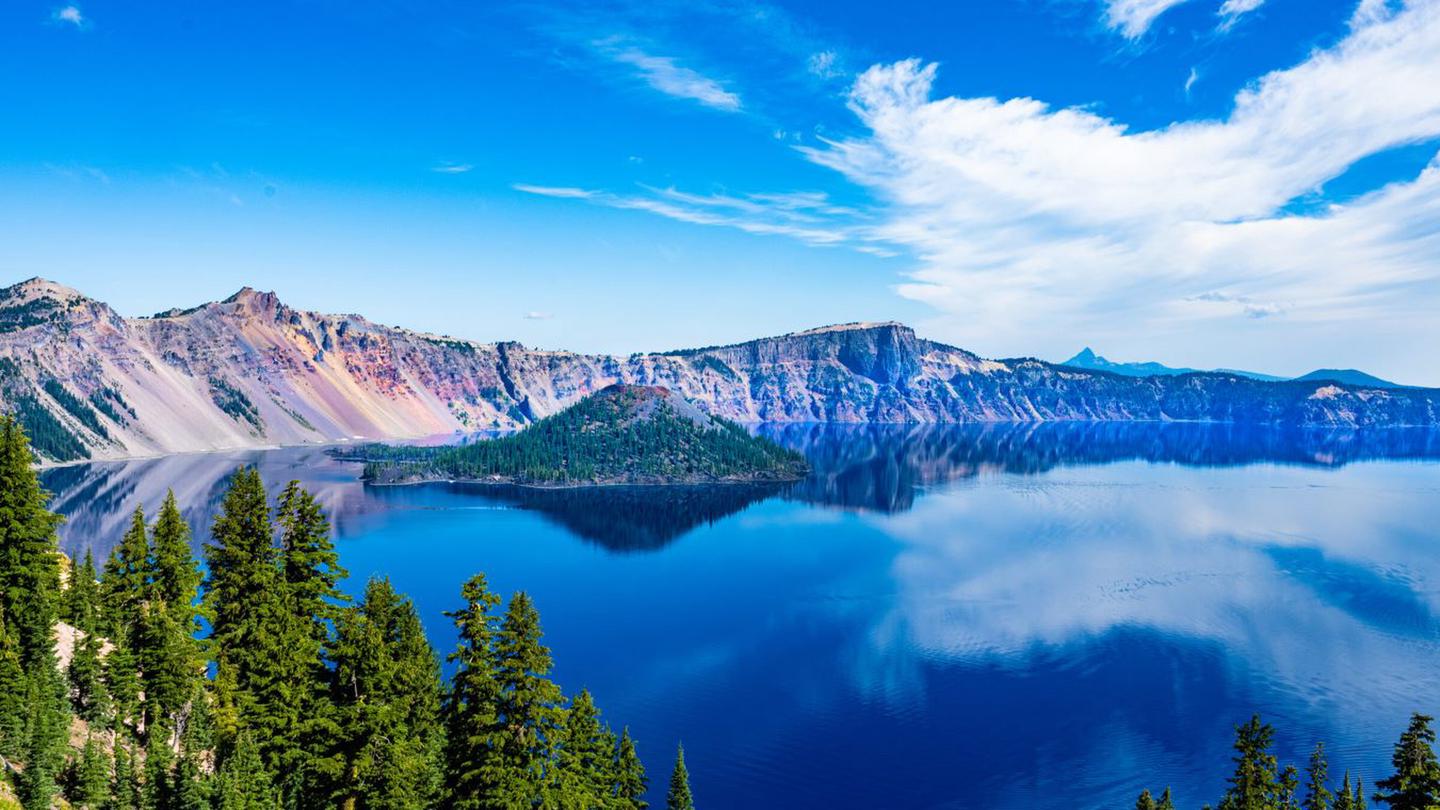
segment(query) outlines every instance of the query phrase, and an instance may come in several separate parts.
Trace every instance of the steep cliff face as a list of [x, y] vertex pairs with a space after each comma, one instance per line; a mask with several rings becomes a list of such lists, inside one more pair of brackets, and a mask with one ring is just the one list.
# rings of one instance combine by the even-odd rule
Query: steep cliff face
[[225, 301], [129, 319], [61, 284], [35, 278], [0, 291], [0, 405], [20, 415], [46, 459], [110, 458], [265, 445], [404, 438], [525, 425], [615, 382], [665, 386], [713, 413], [742, 422], [908, 422], [1098, 420], [1197, 420], [1305, 425], [1440, 425], [1440, 392], [1430, 389], [1378, 389], [1309, 382], [1266, 383], [1220, 373], [1138, 378], [1060, 367], [1031, 359], [995, 361], [924, 339], [896, 323], [834, 326], [728, 346], [617, 358], [530, 349], [515, 343], [481, 344], [374, 324], [358, 315], [327, 315], [291, 309], [271, 294], [244, 289]]

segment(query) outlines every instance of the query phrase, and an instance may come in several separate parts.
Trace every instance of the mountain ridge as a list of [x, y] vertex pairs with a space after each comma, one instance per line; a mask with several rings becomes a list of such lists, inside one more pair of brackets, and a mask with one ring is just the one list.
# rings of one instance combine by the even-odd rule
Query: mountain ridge
[[1172, 367], [1155, 361], [1115, 362], [1097, 354], [1088, 346], [1070, 358], [1058, 364], [1071, 367], [1107, 371], [1127, 376], [1174, 376], [1197, 373], [1231, 374], [1265, 382], [1300, 381], [1331, 381], [1353, 386], [1384, 388], [1414, 388], [1420, 386], [1409, 386], [1389, 381], [1356, 369], [1319, 369], [1294, 377], [1286, 377], [1236, 369], [1220, 368], [1207, 370], [1184, 367]]
[[1440, 425], [1440, 390], [1378, 389], [1320, 382], [1260, 383], [1226, 374], [1199, 373], [1180, 377], [1126, 378], [1023, 358], [996, 360], [923, 338], [896, 322], [841, 324], [727, 345], [619, 357], [530, 348], [516, 342], [483, 343], [377, 324], [357, 314], [329, 314], [293, 309], [274, 294], [245, 287], [226, 299], [140, 318], [123, 318], [108, 305], [46, 279], [32, 279], [0, 290], [0, 406], [19, 414], [49, 462], [132, 457], [244, 447], [398, 439], [525, 426], [613, 383], [664, 386], [711, 414], [738, 422], [863, 422], [1200, 421], [1342, 426]]

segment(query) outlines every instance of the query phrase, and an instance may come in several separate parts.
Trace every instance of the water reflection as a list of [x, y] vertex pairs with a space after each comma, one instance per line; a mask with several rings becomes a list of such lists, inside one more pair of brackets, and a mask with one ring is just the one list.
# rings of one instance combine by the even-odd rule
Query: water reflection
[[582, 539], [614, 552], [622, 553], [659, 550], [699, 526], [711, 524], [781, 492], [780, 484], [673, 486], [613, 486], [582, 488], [544, 488], [446, 483], [415, 487], [376, 487], [369, 492], [376, 500], [393, 507], [433, 502], [435, 492], [488, 500], [513, 508], [536, 512]]
[[1375, 781], [1408, 711], [1440, 709], [1440, 463], [1367, 463], [1440, 460], [1440, 431], [1269, 431], [1221, 426], [1053, 424], [1028, 426], [770, 427], [765, 431], [812, 458], [813, 476], [784, 488], [529, 490], [447, 486], [364, 488], [354, 468], [314, 449], [186, 457], [45, 471], [60, 510], [71, 516], [65, 543], [113, 543], [136, 499], [152, 509], [173, 485], [193, 523], [207, 526], [231, 470], [255, 463], [270, 486], [297, 476], [317, 490], [337, 520], [341, 555], [356, 588], [371, 574], [384, 574], [414, 597], [438, 650], [454, 644], [445, 618], [464, 579], [479, 569], [504, 593], [525, 587], [541, 606], [562, 684], [592, 689], [612, 719], [630, 725], [648, 761], [663, 763], [674, 740], [684, 738], [697, 792], [713, 807], [1131, 807], [1140, 786], [1173, 786], [1183, 807], [1215, 800], [1228, 762], [1230, 724], [1258, 710], [1281, 727], [1280, 754], [1297, 763], [1323, 738], [1337, 763]]
[[[544, 490], [494, 487], [458, 488], [515, 508], [540, 512], [582, 538], [614, 551], [657, 550], [697, 527], [726, 517], [775, 494], [801, 502], [889, 513], [908, 511], [927, 488], [985, 473], [1037, 474], [1061, 467], [1138, 460], [1200, 466], [1224, 466], [1273, 463], [1337, 468], [1356, 461], [1440, 459], [1440, 431], [1425, 429], [1360, 430], [1348, 429], [1277, 430], [1250, 426], [1167, 423], [1071, 423], [960, 425], [766, 425], [758, 431], [807, 455], [814, 469], [808, 479], [789, 485]], [[74, 465], [43, 470], [42, 482], [56, 497], [51, 506], [69, 518], [61, 532], [63, 547], [70, 552], [90, 546], [103, 554], [117, 541], [137, 503], [152, 514], [171, 487], [198, 536], [209, 528], [232, 473], [239, 466], [256, 466], [270, 488], [298, 478], [318, 496], [338, 525], [407, 502], [411, 494], [361, 486], [357, 465], [331, 458], [323, 448], [309, 447], [180, 455], [154, 459]]]

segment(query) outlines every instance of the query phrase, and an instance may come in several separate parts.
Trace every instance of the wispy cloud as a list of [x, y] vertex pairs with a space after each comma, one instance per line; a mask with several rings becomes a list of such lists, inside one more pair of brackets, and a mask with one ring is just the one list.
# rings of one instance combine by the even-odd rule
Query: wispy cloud
[[1117, 31], [1127, 38], [1136, 39], [1146, 33], [1157, 18], [1171, 8], [1186, 2], [1186, 0], [1104, 0], [1104, 21], [1108, 27]]
[[463, 174], [472, 171], [474, 167], [471, 163], [464, 163], [444, 162], [431, 167], [432, 172], [444, 174]]
[[83, 14], [80, 8], [75, 5], [67, 5], [56, 9], [53, 13], [52, 18], [56, 21], [71, 24], [78, 28], [85, 28], [88, 24], [88, 20]]
[[615, 62], [632, 68], [637, 76], [654, 89], [669, 96], [695, 101], [705, 106], [722, 111], [733, 112], [741, 110], [742, 104], [740, 96], [726, 89], [721, 83], [687, 67], [681, 66], [674, 57], [653, 55], [617, 38], [607, 38], [593, 43], [597, 50]]
[[[850, 104], [869, 134], [801, 150], [817, 163], [834, 169], [888, 203], [869, 234], [921, 258], [901, 294], [953, 315], [967, 335], [985, 335], [990, 342], [1026, 338], [1024, 324], [1061, 323], [1074, 332], [1125, 312], [1135, 328], [1229, 315], [1317, 322], [1374, 316], [1411, 317], [1417, 334], [1435, 335], [1437, 300], [1419, 301], [1415, 290], [1440, 285], [1440, 162], [1419, 176], [1308, 217], [1287, 213], [1288, 201], [1316, 190], [1360, 159], [1399, 145], [1440, 138], [1440, 2], [1416, 2], [1401, 8], [1367, 0], [1344, 40], [1288, 69], [1268, 74], [1237, 95], [1228, 118], [1180, 123], [1143, 133], [1084, 109], [1055, 109], [1033, 99], [931, 97], [937, 68], [914, 60], [872, 67], [855, 81]], [[1194, 296], [1215, 288], [1239, 297], [1222, 308]]]
[[1194, 85], [1198, 82], [1200, 75], [1197, 68], [1192, 67], [1184, 84], [1184, 92], [1186, 97], [1189, 98]]
[[892, 256], [893, 250], [876, 244], [877, 238], [871, 234], [862, 212], [832, 203], [826, 195], [816, 192], [747, 195], [697, 194], [673, 188], [640, 187], [642, 194], [618, 194], [601, 190], [516, 184], [512, 187], [521, 192], [557, 198], [580, 199], [611, 208], [640, 211], [691, 224], [727, 227], [754, 234], [787, 236], [813, 246], [842, 246], [877, 255]]
[[840, 67], [838, 54], [833, 50], [825, 50], [811, 54], [807, 60], [807, 69], [811, 74], [824, 79], [830, 79], [845, 75], [845, 71]]
[[529, 311], [524, 314], [523, 319], [528, 320], [539, 321], [550, 320], [554, 318], [553, 313], [541, 311]]
[[1222, 31], [1231, 28], [1241, 17], [1254, 11], [1262, 6], [1266, 0], [1226, 0], [1217, 12], [1221, 19], [1219, 27]]

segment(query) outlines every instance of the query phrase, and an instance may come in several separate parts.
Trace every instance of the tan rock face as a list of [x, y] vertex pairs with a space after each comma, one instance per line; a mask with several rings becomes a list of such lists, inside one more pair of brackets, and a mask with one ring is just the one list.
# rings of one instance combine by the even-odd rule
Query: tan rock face
[[109, 458], [268, 445], [407, 438], [525, 425], [614, 382], [664, 386], [713, 413], [742, 422], [905, 422], [1178, 419], [1314, 424], [1440, 424], [1435, 391], [1338, 388], [1335, 396], [1310, 398], [1315, 388], [1247, 381], [1221, 374], [1139, 379], [1059, 367], [1033, 360], [995, 361], [917, 337], [912, 330], [895, 323], [839, 325], [729, 346], [625, 358], [534, 350], [515, 343], [483, 344], [378, 325], [356, 315], [328, 315], [291, 309], [273, 295], [246, 288], [224, 301], [146, 318], [123, 318], [106, 305], [49, 280], [33, 279], [0, 291], [0, 405], [19, 411], [42, 409], [83, 447], [70, 458]]

